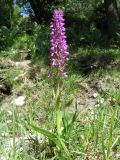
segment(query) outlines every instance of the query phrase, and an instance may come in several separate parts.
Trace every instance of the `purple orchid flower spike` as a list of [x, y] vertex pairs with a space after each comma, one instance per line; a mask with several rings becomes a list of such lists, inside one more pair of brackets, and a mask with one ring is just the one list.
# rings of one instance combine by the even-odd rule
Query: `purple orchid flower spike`
[[66, 77], [67, 75], [67, 73], [65, 71], [66, 62], [68, 59], [69, 52], [68, 51], [68, 47], [66, 39], [65, 29], [64, 24], [63, 12], [59, 9], [57, 9], [56, 11], [55, 9], [53, 16], [52, 21], [50, 25], [51, 31], [51, 56], [50, 54], [51, 67], [55, 67], [60, 74]]

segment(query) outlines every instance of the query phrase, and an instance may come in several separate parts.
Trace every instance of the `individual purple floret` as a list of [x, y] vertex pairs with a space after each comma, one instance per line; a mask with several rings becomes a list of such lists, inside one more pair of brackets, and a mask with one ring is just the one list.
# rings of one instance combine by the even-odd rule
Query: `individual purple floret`
[[53, 16], [52, 21], [50, 25], [51, 31], [51, 54], [50, 56], [51, 66], [56, 68], [60, 74], [64, 75], [62, 76], [67, 76], [66, 72], [64, 71], [66, 64], [67, 59], [68, 61], [68, 54], [69, 56], [68, 50], [68, 46], [66, 41], [66, 37], [64, 23], [63, 12], [59, 9], [57, 10], [55, 10]]

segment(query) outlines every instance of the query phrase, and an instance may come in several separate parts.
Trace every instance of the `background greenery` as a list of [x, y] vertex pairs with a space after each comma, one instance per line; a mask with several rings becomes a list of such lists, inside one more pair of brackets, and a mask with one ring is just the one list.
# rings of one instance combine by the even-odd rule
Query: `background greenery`
[[[63, 80], [63, 89], [61, 92], [61, 105], [64, 109], [63, 115], [63, 126], [64, 128], [62, 138], [73, 160], [116, 160], [120, 158], [120, 71], [120, 23], [119, 19], [120, 13], [120, 0], [114, 0], [40, 0], [1, 0], [0, 3], [0, 64], [0, 115], [0, 159], [7, 160], [44, 160], [48, 159], [63, 160], [68, 158], [59, 148], [56, 144], [39, 134], [28, 126], [28, 123], [31, 123], [54, 132], [56, 131], [53, 103], [53, 82], [48, 76], [50, 48], [50, 30], [49, 26], [54, 9], [59, 8], [63, 10], [64, 14], [66, 31], [69, 48], [69, 60], [67, 69], [69, 77]], [[22, 106], [14, 106], [13, 100], [20, 96], [25, 96], [25, 104]]]

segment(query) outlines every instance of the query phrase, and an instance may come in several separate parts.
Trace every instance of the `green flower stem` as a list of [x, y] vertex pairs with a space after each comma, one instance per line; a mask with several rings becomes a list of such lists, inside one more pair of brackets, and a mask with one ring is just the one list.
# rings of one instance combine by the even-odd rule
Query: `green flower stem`
[[61, 122], [60, 109], [57, 109], [56, 112], [56, 119], [57, 131], [58, 135], [61, 135]]
[[56, 89], [55, 94], [55, 106], [56, 118], [56, 122], [57, 132], [59, 136], [61, 133], [61, 119], [60, 106], [60, 92], [59, 81], [57, 81]]

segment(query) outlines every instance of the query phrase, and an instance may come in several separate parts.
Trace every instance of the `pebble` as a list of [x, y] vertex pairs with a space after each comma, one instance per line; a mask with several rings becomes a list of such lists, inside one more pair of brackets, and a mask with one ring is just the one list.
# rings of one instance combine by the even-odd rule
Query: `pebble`
[[94, 98], [98, 97], [98, 93], [94, 93], [93, 96]]
[[12, 101], [12, 104], [15, 104], [17, 106], [23, 106], [25, 103], [25, 97], [24, 96], [20, 96], [18, 97]]

